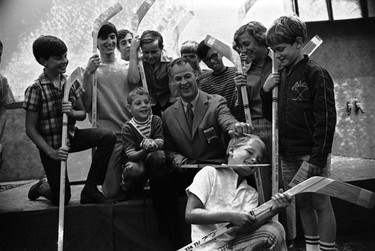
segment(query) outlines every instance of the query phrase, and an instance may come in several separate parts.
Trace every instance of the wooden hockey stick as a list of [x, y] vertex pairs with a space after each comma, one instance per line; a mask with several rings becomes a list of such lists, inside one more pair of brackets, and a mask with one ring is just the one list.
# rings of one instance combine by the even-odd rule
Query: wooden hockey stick
[[[61, 161], [60, 176], [59, 210], [58, 229], [58, 250], [61, 251], [63, 250], [64, 222], [65, 200], [65, 181], [66, 177], [67, 161]], [[71, 73], [66, 82], [64, 88], [64, 92], [63, 101], [69, 101], [69, 95], [70, 89], [73, 83], [77, 80], [82, 84], [83, 70], [80, 66]], [[62, 147], [66, 146], [67, 138], [67, 130], [68, 118], [67, 114], [63, 113], [62, 139]]]
[[[240, 57], [237, 52], [230, 47], [226, 44], [215, 38], [209, 35], [208, 34], [205, 40], [205, 43], [214, 50], [218, 52], [225, 57], [231, 61], [236, 67], [238, 72], [243, 73], [243, 68]], [[252, 125], [251, 116], [247, 92], [246, 85], [241, 86], [241, 93], [243, 101], [244, 110], [246, 121], [251, 127]], [[254, 171], [254, 175], [256, 182], [257, 190], [259, 197], [259, 201], [261, 204], [265, 202], [264, 192], [261, 177], [260, 168]]]
[[253, 164], [249, 165], [241, 164], [230, 164], [232, 165], [225, 164], [219, 165], [221, 164], [185, 164], [181, 165], [181, 168], [197, 169], [201, 169], [206, 166], [210, 166], [216, 168], [220, 168], [237, 167], [270, 167], [270, 164]]
[[[375, 194], [368, 190], [356, 186], [341, 182], [328, 178], [314, 176], [302, 182], [283, 193], [291, 197], [298, 194], [305, 193], [317, 193], [324, 194], [370, 209], [375, 206]], [[190, 251], [199, 246], [212, 240], [228, 231], [233, 227], [233, 224], [229, 223], [203, 236], [200, 240], [190, 243], [177, 251]], [[274, 201], [270, 200], [249, 212], [256, 217], [259, 217], [271, 210], [274, 205]]]
[[257, 1], [258, 0], [245, 0], [243, 4], [240, 7], [238, 11], [238, 20], [240, 27], [243, 23], [244, 18], [245, 19], [247, 13], [251, 8]]
[[176, 53], [176, 55], [180, 55], [179, 46], [178, 46], [181, 33], [185, 28], [190, 21], [191, 21], [194, 16], [194, 12], [192, 11], [190, 11], [185, 14], [185, 15], [174, 28], [173, 32], [174, 36], [174, 47], [173, 45], [174, 50]]
[[[154, 4], [155, 0], [145, 0], [138, 9], [135, 16], [133, 17], [132, 26], [132, 27], [134, 34], [137, 34], [138, 30], [139, 27], [143, 19], [149, 10], [152, 6]], [[147, 91], [148, 93], [148, 87], [146, 78], [145, 73], [141, 51], [139, 48], [138, 53], [138, 67], [141, 79], [143, 89]]]

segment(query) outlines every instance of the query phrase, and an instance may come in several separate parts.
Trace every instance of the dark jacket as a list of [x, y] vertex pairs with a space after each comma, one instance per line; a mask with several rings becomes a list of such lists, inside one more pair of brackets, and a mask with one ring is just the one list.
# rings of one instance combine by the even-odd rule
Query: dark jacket
[[[288, 74], [286, 67], [280, 70], [281, 78], [281, 82], [279, 87], [278, 108], [279, 144], [280, 154], [288, 156], [299, 155], [310, 155], [309, 163], [324, 167], [326, 163], [328, 155], [331, 151], [336, 122], [336, 114], [333, 81], [328, 72], [306, 56], [292, 68]], [[272, 119], [272, 92], [262, 92], [263, 108], [263, 113], [268, 119]]]

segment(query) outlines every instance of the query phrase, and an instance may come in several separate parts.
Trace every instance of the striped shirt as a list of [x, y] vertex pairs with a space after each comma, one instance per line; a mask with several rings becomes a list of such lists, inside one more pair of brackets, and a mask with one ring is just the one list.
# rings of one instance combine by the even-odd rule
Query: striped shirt
[[[49, 145], [56, 149], [61, 148], [62, 138], [62, 122], [63, 118], [61, 110], [62, 109], [63, 91], [53, 85], [53, 84], [44, 71], [34, 82], [34, 83], [27, 88], [25, 92], [25, 97], [23, 105], [23, 108], [28, 111], [33, 111], [38, 113], [38, 119], [37, 130]], [[76, 81], [72, 86], [70, 90], [69, 99], [72, 103], [72, 107], [74, 107], [76, 103], [76, 99], [80, 98], [84, 91], [82, 86]], [[67, 79], [67, 75], [61, 75], [61, 80], [64, 88]], [[70, 127], [74, 127], [75, 120], [69, 119], [68, 123]]]
[[236, 103], [237, 99], [238, 91], [236, 87], [234, 82], [234, 78], [236, 75], [237, 70], [233, 67], [226, 67], [226, 69], [223, 73], [216, 74], [213, 72], [208, 72], [207, 74], [203, 74], [200, 79], [200, 89], [205, 92], [211, 94], [217, 94], [222, 96], [226, 99], [228, 107], [232, 114], [236, 119], [240, 121], [244, 121], [245, 119], [244, 115], [243, 108]]

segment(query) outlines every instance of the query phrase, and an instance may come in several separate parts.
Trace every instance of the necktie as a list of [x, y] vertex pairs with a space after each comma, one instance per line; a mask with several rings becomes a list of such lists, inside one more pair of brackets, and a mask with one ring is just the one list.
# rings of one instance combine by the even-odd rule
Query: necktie
[[190, 131], [192, 130], [193, 118], [194, 114], [193, 113], [192, 107], [194, 106], [190, 103], [187, 104], [186, 117], [187, 121]]

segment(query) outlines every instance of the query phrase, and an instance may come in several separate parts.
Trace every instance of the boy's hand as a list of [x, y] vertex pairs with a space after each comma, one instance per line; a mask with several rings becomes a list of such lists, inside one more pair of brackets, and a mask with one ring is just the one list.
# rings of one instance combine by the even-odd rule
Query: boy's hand
[[242, 73], [237, 72], [235, 77], [234, 78], [234, 82], [236, 86], [243, 86], [247, 84], [247, 75]]
[[313, 176], [320, 176], [322, 172], [323, 169], [320, 167], [311, 163], [309, 163], [309, 168], [307, 174], [307, 178], [309, 178]]
[[254, 217], [252, 214], [244, 212], [245, 213], [233, 213], [233, 216], [232, 214], [230, 222], [234, 225], [242, 228], [243, 227], [248, 226], [254, 223], [255, 219], [255, 215]]
[[132, 40], [130, 48], [130, 51], [136, 52], [137, 54], [137, 52], [140, 47], [140, 38], [138, 34], [137, 36], [135, 36]]
[[271, 209], [271, 210], [276, 211], [283, 208], [288, 207], [291, 201], [291, 196], [283, 194], [283, 190], [281, 188], [278, 193], [272, 196], [271, 198], [274, 203], [274, 204]]
[[147, 151], [152, 152], [157, 150], [158, 146], [157, 145], [153, 139], [146, 138], [142, 141], [141, 146], [145, 151]]
[[85, 72], [89, 73], [90, 75], [94, 73], [98, 67], [100, 65], [101, 61], [98, 54], [96, 54], [91, 57], [90, 58], [86, 67]]
[[280, 74], [277, 72], [273, 72], [275, 73], [271, 73], [267, 78], [263, 86], [263, 90], [266, 92], [268, 92], [272, 90], [275, 86], [279, 84], [280, 80]]
[[63, 101], [62, 104], [62, 113], [66, 113], [68, 117], [69, 115], [69, 117], [72, 116], [73, 116], [74, 112], [73, 108], [72, 107], [72, 103], [69, 101]]
[[55, 160], [66, 161], [68, 157], [69, 147], [65, 146], [63, 146], [56, 150], [54, 149], [50, 155], [49, 156], [50, 158]]

